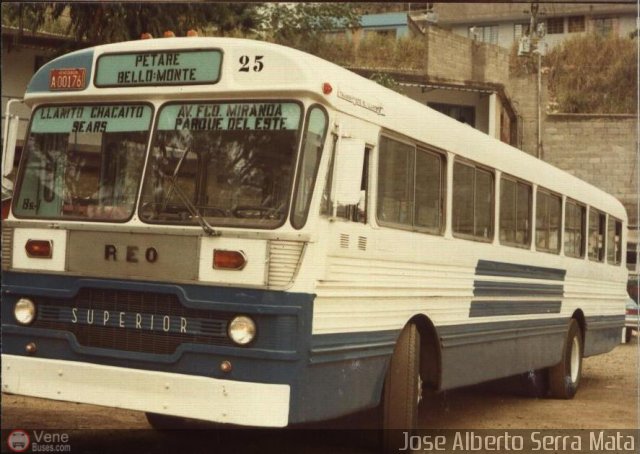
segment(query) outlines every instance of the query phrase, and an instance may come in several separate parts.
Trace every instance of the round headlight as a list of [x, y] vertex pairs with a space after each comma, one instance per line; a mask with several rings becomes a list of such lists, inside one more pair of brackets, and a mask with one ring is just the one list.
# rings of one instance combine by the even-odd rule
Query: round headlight
[[30, 299], [24, 298], [20, 298], [16, 303], [14, 309], [14, 315], [17, 322], [23, 325], [27, 325], [33, 322], [35, 318], [36, 314], [36, 308], [34, 303]]
[[228, 326], [228, 335], [237, 345], [247, 345], [255, 338], [256, 332], [256, 326], [254, 322], [250, 317], [244, 316], [237, 316], [232, 319]]

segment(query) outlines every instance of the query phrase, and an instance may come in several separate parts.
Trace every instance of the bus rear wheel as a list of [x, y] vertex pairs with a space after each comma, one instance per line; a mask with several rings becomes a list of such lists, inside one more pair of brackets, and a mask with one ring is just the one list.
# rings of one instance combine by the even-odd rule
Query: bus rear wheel
[[422, 399], [422, 381], [420, 375], [420, 334], [415, 324], [409, 324], [403, 330], [398, 339], [387, 370], [383, 395], [383, 432], [382, 436], [383, 450], [386, 453], [396, 452], [404, 446], [405, 434], [411, 435], [417, 426], [419, 404]]
[[577, 391], [580, 382], [581, 376], [583, 349], [583, 339], [579, 324], [574, 318], [570, 323], [564, 345], [562, 358], [561, 362], [549, 369], [549, 391], [551, 397], [562, 399], [570, 399], [574, 397]]

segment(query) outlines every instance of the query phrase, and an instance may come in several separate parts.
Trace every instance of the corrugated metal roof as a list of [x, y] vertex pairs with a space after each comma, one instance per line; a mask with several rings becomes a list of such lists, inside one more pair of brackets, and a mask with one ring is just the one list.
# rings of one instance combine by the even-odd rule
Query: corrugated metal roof
[[370, 14], [361, 16], [360, 22], [362, 27], [385, 27], [407, 25], [407, 12], [392, 12], [388, 13]]
[[408, 86], [413, 87], [428, 88], [432, 90], [439, 89], [443, 90], [462, 91], [481, 93], [490, 94], [496, 91], [484, 88], [480, 88], [464, 86], [442, 85], [441, 84], [423, 83], [396, 82], [399, 86]]

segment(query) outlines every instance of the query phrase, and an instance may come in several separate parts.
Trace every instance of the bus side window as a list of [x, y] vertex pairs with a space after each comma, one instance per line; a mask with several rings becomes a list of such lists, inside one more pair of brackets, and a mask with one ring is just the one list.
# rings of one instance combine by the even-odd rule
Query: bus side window
[[[361, 199], [357, 205], [338, 205], [336, 215], [336, 217], [355, 222], [367, 223], [368, 184], [369, 176], [369, 166], [371, 149], [367, 147], [365, 150], [362, 173], [361, 174]], [[321, 205], [321, 214], [331, 216], [332, 212], [332, 201], [330, 200], [331, 186], [333, 183], [333, 169], [337, 140], [334, 136], [333, 151], [332, 149], [331, 158]]]
[[620, 221], [609, 215], [608, 221], [607, 240], [607, 262], [616, 265], [621, 265], [621, 239], [622, 225]]
[[363, 166], [361, 180], [361, 197], [359, 203], [356, 205], [338, 205], [337, 212], [337, 217], [345, 219], [354, 222], [367, 223], [366, 216], [367, 193], [368, 179], [368, 172], [370, 148], [366, 148], [365, 151]]
[[536, 212], [536, 250], [546, 252], [555, 253], [559, 253], [560, 249], [560, 222], [562, 207], [562, 198], [544, 190], [538, 189], [537, 193]]
[[454, 236], [458, 236], [481, 241], [490, 241], [493, 237], [493, 207], [494, 176], [491, 171], [476, 167], [473, 163], [454, 162], [452, 220]]
[[605, 218], [604, 214], [590, 207], [589, 212], [589, 232], [588, 243], [589, 259], [593, 261], [602, 262], [604, 261], [604, 246]]

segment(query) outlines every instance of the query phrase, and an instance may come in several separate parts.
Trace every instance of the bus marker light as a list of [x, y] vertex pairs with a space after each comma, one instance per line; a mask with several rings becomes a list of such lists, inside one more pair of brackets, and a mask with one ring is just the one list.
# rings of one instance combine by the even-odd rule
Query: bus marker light
[[152, 39], [153, 37], [154, 36], [150, 33], [146, 32], [144, 33], [142, 33], [140, 39]]
[[213, 259], [213, 269], [236, 270], [242, 270], [246, 265], [247, 260], [245, 255], [242, 251], [220, 250], [215, 248]]
[[26, 242], [25, 248], [28, 258], [52, 258], [52, 240], [31, 240], [31, 239]]
[[33, 301], [27, 298], [20, 298], [16, 303], [14, 309], [14, 316], [17, 322], [22, 325], [28, 325], [34, 321], [36, 314], [36, 307]]
[[35, 354], [37, 350], [36, 344], [33, 342], [29, 342], [25, 347], [25, 351], [29, 354]]
[[228, 373], [232, 371], [232, 364], [229, 362], [231, 361], [224, 360], [226, 361], [222, 361], [220, 365], [220, 370], [225, 373]]
[[164, 32], [163, 37], [167, 38], [171, 37], [175, 37], [175, 33], [173, 31], [169, 30]]
[[189, 31], [188, 29], [186, 36], [189, 37], [197, 37], [198, 35], [197, 31], [192, 29], [190, 29]]
[[322, 87], [323, 93], [323, 94], [328, 95], [332, 92], [333, 89], [330, 83], [325, 82]]

